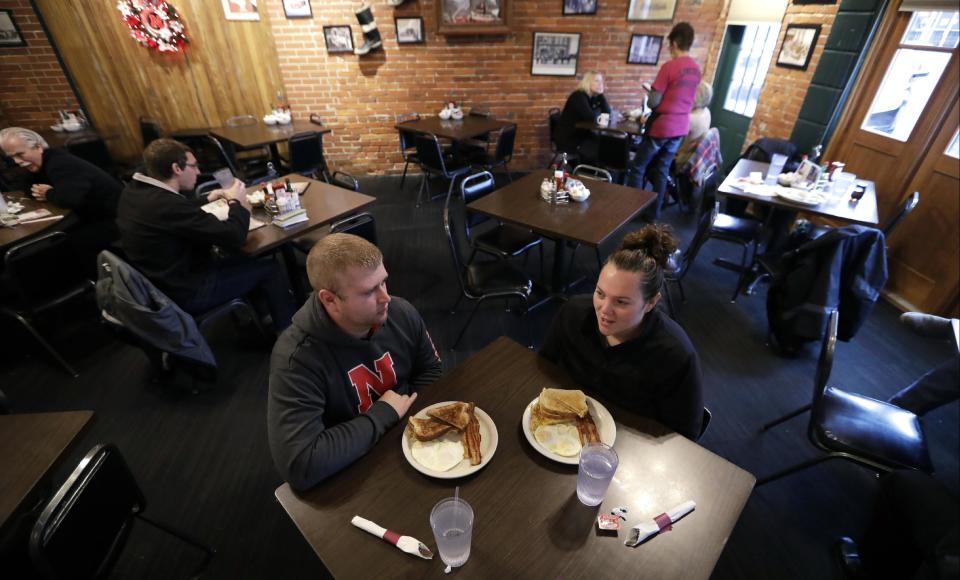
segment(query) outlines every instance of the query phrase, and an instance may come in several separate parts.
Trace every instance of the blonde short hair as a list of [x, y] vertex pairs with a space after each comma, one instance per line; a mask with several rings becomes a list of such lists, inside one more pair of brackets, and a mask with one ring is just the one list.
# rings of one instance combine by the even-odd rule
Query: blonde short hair
[[586, 72], [577, 87], [577, 89], [589, 93], [592, 84], [594, 79], [598, 76], [602, 78], [603, 74], [601, 72], [594, 70]]
[[697, 88], [694, 103], [694, 108], [705, 108], [711, 103], [713, 95], [713, 90], [711, 84], [706, 81], [701, 81]]
[[325, 289], [336, 294], [342, 281], [341, 275], [353, 266], [365, 269], [374, 269], [383, 263], [382, 252], [374, 245], [365, 239], [355, 235], [343, 233], [335, 233], [325, 237], [315, 244], [308, 254], [306, 266], [309, 282], [315, 291]]

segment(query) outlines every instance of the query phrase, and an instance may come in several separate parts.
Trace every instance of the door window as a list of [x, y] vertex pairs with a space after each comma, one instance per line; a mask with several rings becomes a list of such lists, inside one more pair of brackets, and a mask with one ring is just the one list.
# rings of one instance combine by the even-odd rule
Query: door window
[[907, 141], [950, 60], [952, 49], [956, 48], [960, 39], [960, 11], [943, 12], [922, 11], [914, 13], [889, 66], [880, 87], [862, 124], [862, 129], [887, 136], [900, 141]]
[[960, 129], [954, 133], [954, 135], [946, 149], [945, 154], [951, 156], [955, 158], [960, 158]]
[[752, 23], [745, 26], [744, 35], [732, 76], [731, 82], [724, 100], [724, 109], [751, 118], [755, 111], [765, 77], [775, 48], [780, 26], [775, 23]]

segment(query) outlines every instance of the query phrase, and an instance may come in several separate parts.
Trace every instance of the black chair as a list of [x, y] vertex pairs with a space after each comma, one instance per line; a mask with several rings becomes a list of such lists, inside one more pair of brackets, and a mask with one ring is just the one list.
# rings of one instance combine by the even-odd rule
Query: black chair
[[351, 174], [341, 171], [336, 171], [330, 178], [329, 182], [333, 185], [354, 191], [359, 193], [360, 189], [359, 180]]
[[[613, 176], [608, 170], [587, 164], [580, 164], [575, 167], [571, 174], [573, 176], [599, 181], [613, 182]], [[581, 244], [575, 243], [572, 248], [570, 260], [568, 268], [568, 272], [572, 271], [575, 260], [576, 252], [579, 248]], [[599, 272], [602, 268], [603, 264], [599, 246], [594, 248]]]
[[512, 159], [515, 144], [517, 128], [517, 124], [511, 124], [502, 129], [498, 138], [494, 154], [492, 156], [484, 150], [471, 159], [471, 163], [475, 168], [479, 168], [491, 172], [498, 167], [503, 166], [509, 181], [512, 182], [512, 177], [508, 168], [508, 164]]
[[428, 199], [432, 199], [429, 186], [429, 177], [438, 176], [450, 180], [446, 197], [449, 198], [453, 190], [457, 177], [464, 175], [471, 170], [470, 166], [444, 155], [440, 142], [435, 135], [427, 133], [416, 133], [415, 138], [416, 148], [420, 166], [423, 173], [423, 178], [417, 200], [417, 206], [419, 208], [424, 191], [426, 191]]
[[[540, 257], [541, 278], [543, 273], [543, 249], [542, 238], [530, 230], [513, 225], [500, 223], [479, 233], [475, 233], [475, 228], [493, 220], [488, 216], [476, 212], [466, 211], [464, 218], [465, 237], [474, 249], [466, 263], [472, 263], [478, 251], [502, 259], [525, 255], [535, 247], [539, 249]], [[491, 173], [485, 171], [470, 175], [461, 182], [461, 195], [464, 206], [492, 192], [495, 187], [495, 180]]]
[[139, 124], [144, 148], [155, 140], [162, 137], [162, 129], [158, 121], [148, 117], [142, 116], [139, 119]]
[[101, 137], [96, 136], [79, 135], [68, 137], [65, 142], [65, 148], [69, 153], [87, 161], [112, 175], [116, 175], [116, 169], [115, 164], [108, 150], [105, 142]]
[[[272, 160], [271, 152], [267, 146], [260, 146], [248, 148], [242, 148], [234, 146], [231, 150], [236, 163], [243, 169], [245, 175], [249, 177], [255, 175], [260, 175], [266, 172], [267, 163]], [[258, 125], [260, 121], [255, 116], [247, 114], [230, 117], [224, 122], [227, 127], [246, 127]]]
[[548, 112], [548, 121], [549, 139], [551, 150], [553, 154], [549, 163], [548, 164], [548, 168], [553, 166], [560, 155], [563, 152], [556, 141], [556, 133], [562, 113], [561, 109], [557, 108], [551, 108]]
[[[349, 216], [331, 225], [328, 231], [318, 231], [307, 233], [294, 240], [294, 247], [307, 254], [318, 241], [330, 233], [352, 233], [363, 237], [375, 245], [378, 243], [373, 215], [365, 212]], [[346, 172], [338, 171], [331, 176], [330, 184], [357, 192], [360, 191], [359, 180], [354, 176]]]
[[38, 331], [34, 323], [34, 319], [71, 300], [80, 297], [94, 289], [94, 283], [86, 278], [84, 264], [79, 264], [68, 245], [68, 237], [63, 231], [57, 231], [30, 239], [7, 250], [4, 255], [4, 277], [11, 292], [11, 298], [0, 305], [0, 313], [17, 320], [47, 351], [66, 371], [76, 378], [79, 374]]
[[399, 140], [401, 157], [404, 161], [404, 167], [400, 185], [401, 189], [404, 183], [408, 168], [411, 163], [419, 166], [420, 162], [416, 155], [416, 144], [415, 140], [416, 132], [399, 126], [420, 119], [420, 115], [415, 112], [401, 114], [396, 116], [396, 123], [398, 127]]
[[455, 313], [463, 297], [476, 302], [467, 320], [458, 335], [451, 348], [455, 349], [483, 301], [489, 299], [503, 299], [509, 303], [509, 299], [516, 298], [521, 304], [522, 310], [521, 315], [525, 314], [533, 285], [531, 280], [525, 274], [514, 267], [507, 260], [499, 260], [488, 262], [477, 262], [464, 265], [458, 239], [461, 234], [451, 214], [449, 206], [443, 208], [443, 225], [461, 292], [450, 313]]
[[705, 213], [709, 213], [712, 217], [704, 243], [710, 239], [716, 239], [741, 246], [742, 250], [738, 281], [730, 301], [735, 302], [737, 298], [746, 285], [752, 271], [752, 267], [757, 257], [758, 248], [763, 229], [763, 223], [757, 219], [746, 217], [736, 217], [719, 211], [719, 202], [716, 198], [717, 183], [715, 167], [706, 171], [713, 178], [705, 180], [701, 188], [700, 220]]
[[200, 197], [208, 195], [211, 192], [221, 187], [220, 186], [219, 182], [215, 180], [210, 180], [212, 181], [207, 181], [196, 186], [194, 192], [194, 197]]
[[179, 539], [203, 552], [204, 556], [196, 571], [196, 575], [203, 571], [216, 551], [184, 533], [145, 516], [146, 500], [131, 471], [115, 446], [111, 444], [102, 444], [94, 447], [82, 460], [44, 509], [32, 530], [29, 547], [31, 558], [36, 568], [47, 578], [103, 578], [108, 576], [124, 547], [135, 521], [140, 521]]
[[248, 182], [249, 176], [240, 171], [220, 141], [205, 131], [189, 134], [177, 134], [174, 138], [191, 148], [196, 156], [198, 164], [203, 172], [202, 177], [209, 176], [218, 169], [229, 168], [234, 175]]
[[627, 133], [608, 129], [597, 131], [595, 136], [598, 148], [598, 165], [617, 177], [616, 182], [622, 184], [626, 184], [626, 178], [630, 165], [630, 147], [631, 141]]
[[931, 473], [932, 466], [925, 438], [919, 418], [913, 413], [889, 403], [828, 386], [836, 345], [839, 314], [835, 309], [829, 317], [815, 376], [813, 398], [811, 403], [764, 425], [763, 432], [806, 411], [811, 411], [807, 434], [811, 442], [827, 454], [800, 463], [758, 480], [756, 485], [761, 485], [830, 459], [843, 458], [876, 470], [913, 469]]
[[330, 182], [329, 170], [324, 156], [322, 138], [322, 134], [314, 131], [308, 131], [292, 135], [288, 141], [288, 152], [289, 158], [287, 172], [295, 173], [313, 178], [321, 177], [325, 181]]
[[[666, 284], [664, 295], [666, 299], [669, 312], [672, 318], [677, 319], [677, 310], [674, 304], [669, 284], [675, 282], [680, 294], [681, 302], [685, 303], [686, 299], [682, 284], [683, 279], [691, 269], [701, 248], [708, 237], [711, 224], [714, 220], [714, 212], [704, 212], [700, 215], [697, 228], [693, 238], [684, 250], [676, 250], [668, 261], [664, 271]], [[712, 174], [708, 179], [717, 179]]]
[[704, 407], [703, 412], [701, 427], [697, 440], [698, 441], [702, 438], [707, 430], [710, 423], [712, 419], [712, 414], [710, 410], [706, 407]]

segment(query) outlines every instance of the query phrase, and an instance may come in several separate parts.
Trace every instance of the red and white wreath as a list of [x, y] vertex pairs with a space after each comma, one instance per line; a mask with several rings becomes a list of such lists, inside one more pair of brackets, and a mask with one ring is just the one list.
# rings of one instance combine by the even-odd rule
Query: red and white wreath
[[180, 52], [189, 41], [186, 35], [184, 25], [174, 7], [164, 0], [119, 0], [117, 7], [130, 30], [131, 36], [142, 45], [160, 52]]

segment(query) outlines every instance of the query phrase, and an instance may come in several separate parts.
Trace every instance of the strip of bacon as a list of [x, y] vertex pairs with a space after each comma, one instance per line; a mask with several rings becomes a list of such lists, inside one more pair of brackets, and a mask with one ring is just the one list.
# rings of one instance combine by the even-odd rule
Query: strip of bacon
[[479, 427], [479, 422], [475, 413], [475, 406], [472, 402], [469, 408], [470, 420], [464, 433], [463, 439], [466, 454], [470, 461], [471, 465], [475, 466], [481, 464], [481, 437]]
[[576, 425], [582, 446], [588, 443], [596, 443], [600, 442], [599, 434], [595, 423], [592, 418], [592, 417], [589, 413], [584, 417], [576, 419]]

